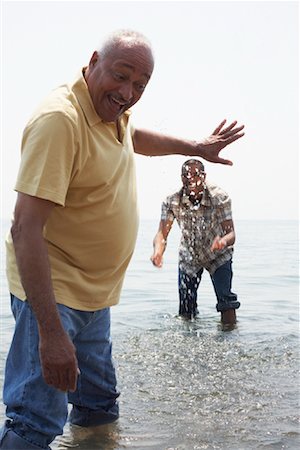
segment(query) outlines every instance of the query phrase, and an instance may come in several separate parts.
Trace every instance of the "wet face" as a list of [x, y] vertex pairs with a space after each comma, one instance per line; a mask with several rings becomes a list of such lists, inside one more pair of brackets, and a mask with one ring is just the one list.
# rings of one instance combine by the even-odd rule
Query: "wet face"
[[187, 194], [193, 196], [197, 197], [202, 194], [204, 188], [204, 184], [206, 176], [205, 172], [203, 170], [202, 166], [198, 164], [193, 164], [189, 165], [185, 165], [182, 174], [182, 180], [183, 186]]
[[97, 114], [106, 122], [115, 122], [121, 114], [136, 103], [140, 99], [151, 76], [154, 67], [153, 58], [150, 50], [144, 46], [138, 45], [129, 47], [124, 44], [117, 47], [103, 58], [95, 51], [84, 76]]

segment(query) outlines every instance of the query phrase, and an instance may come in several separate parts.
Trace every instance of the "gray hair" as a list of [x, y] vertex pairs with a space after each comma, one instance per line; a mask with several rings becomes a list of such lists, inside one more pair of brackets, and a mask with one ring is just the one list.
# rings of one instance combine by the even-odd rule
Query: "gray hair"
[[98, 52], [104, 59], [108, 55], [119, 46], [124, 45], [128, 48], [134, 47], [135, 45], [141, 46], [146, 48], [150, 51], [153, 57], [153, 52], [151, 44], [149, 40], [140, 32], [129, 29], [122, 29], [114, 32], [107, 36]]

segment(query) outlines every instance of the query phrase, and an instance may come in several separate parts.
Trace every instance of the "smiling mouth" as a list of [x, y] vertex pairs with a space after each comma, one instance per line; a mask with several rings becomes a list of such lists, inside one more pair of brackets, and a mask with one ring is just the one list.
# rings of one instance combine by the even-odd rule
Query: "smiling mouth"
[[110, 94], [109, 99], [110, 103], [114, 111], [119, 112], [120, 112], [124, 109], [127, 104], [126, 102], [122, 101], [111, 95]]

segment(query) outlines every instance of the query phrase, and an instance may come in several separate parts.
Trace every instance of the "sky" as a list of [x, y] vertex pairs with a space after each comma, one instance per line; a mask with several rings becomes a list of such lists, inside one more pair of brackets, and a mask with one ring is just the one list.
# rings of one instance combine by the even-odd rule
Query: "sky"
[[[223, 150], [223, 156], [233, 161], [233, 167], [206, 162], [207, 178], [221, 186], [232, 197], [233, 215], [235, 219], [249, 220], [298, 219], [299, 191], [299, 3], [294, 1], [108, 1], [33, 1], [2, 1], [1, 51], [1, 217], [7, 218], [11, 216], [16, 196], [14, 189], [20, 158], [20, 144], [23, 130], [34, 109], [52, 89], [59, 85], [73, 80], [83, 66], [87, 65], [92, 54], [110, 32], [122, 28], [135, 29], [145, 34], [151, 41], [155, 57], [154, 73], [141, 99], [132, 109], [132, 118], [136, 126], [194, 140], [200, 140], [208, 136], [223, 119], [245, 125], [245, 136]], [[136, 160], [140, 218], [159, 220], [162, 199], [180, 188], [180, 167], [187, 157], [181, 156], [148, 157], [137, 155]]]

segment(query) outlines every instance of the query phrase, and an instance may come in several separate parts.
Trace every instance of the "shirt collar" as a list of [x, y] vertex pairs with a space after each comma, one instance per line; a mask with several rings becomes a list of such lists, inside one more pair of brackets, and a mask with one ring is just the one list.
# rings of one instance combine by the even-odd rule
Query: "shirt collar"
[[[88, 123], [92, 127], [102, 122], [105, 123], [102, 119], [97, 113], [95, 109], [89, 92], [88, 87], [83, 75], [85, 68], [83, 68], [77, 77], [72, 87], [72, 89], [74, 92], [82, 109]], [[130, 110], [126, 110], [123, 115], [128, 116], [131, 114]]]
[[[188, 196], [184, 188], [182, 188], [180, 192], [181, 198], [181, 203], [186, 206], [191, 207], [195, 206], [193, 202], [189, 199], [189, 194]], [[210, 205], [208, 188], [206, 184], [205, 184], [201, 201], [200, 201], [199, 205], [204, 206], [208, 206]]]

